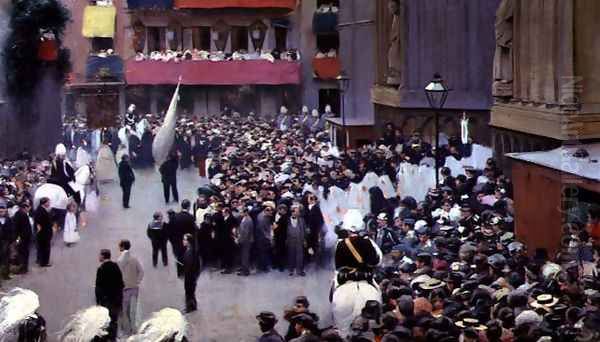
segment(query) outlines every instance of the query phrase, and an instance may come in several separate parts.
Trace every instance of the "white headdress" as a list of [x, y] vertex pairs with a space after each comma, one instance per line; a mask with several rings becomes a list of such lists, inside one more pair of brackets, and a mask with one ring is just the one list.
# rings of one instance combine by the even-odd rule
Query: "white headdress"
[[55, 155], [60, 156], [65, 156], [67, 152], [65, 145], [61, 143], [60, 143], [56, 145], [55, 150]]
[[304, 113], [308, 113], [309, 111], [308, 107], [307, 106], [303, 106], [302, 108], [302, 112]]
[[19, 288], [14, 288], [0, 300], [0, 336], [7, 336], [11, 331], [14, 328], [24, 320], [35, 315], [36, 311], [40, 307], [38, 295], [30, 290]]
[[284, 106], [281, 106], [280, 111], [281, 114], [286, 114], [288, 113], [288, 109]]
[[109, 310], [104, 307], [98, 306], [94, 306], [78, 311], [67, 324], [64, 329], [60, 334], [60, 342], [86, 342], [91, 341], [96, 337], [102, 337], [108, 334], [107, 329], [110, 322]]
[[346, 230], [354, 232], [358, 232], [364, 230], [364, 225], [363, 216], [360, 211], [361, 210], [355, 209], [349, 209], [344, 216], [343, 219], [342, 227]]
[[181, 342], [185, 336], [187, 328], [187, 321], [180, 311], [170, 308], [166, 308], [152, 314], [151, 318], [146, 321], [141, 325], [137, 334], [132, 336], [127, 339], [127, 342], [160, 342], [172, 337], [174, 337], [174, 341]]
[[311, 114], [312, 114], [313, 117], [318, 117], [319, 115], [319, 113], [317, 109], [313, 109]]
[[325, 112], [327, 113], [331, 113], [332, 111], [331, 107], [330, 105], [326, 105], [325, 108]]

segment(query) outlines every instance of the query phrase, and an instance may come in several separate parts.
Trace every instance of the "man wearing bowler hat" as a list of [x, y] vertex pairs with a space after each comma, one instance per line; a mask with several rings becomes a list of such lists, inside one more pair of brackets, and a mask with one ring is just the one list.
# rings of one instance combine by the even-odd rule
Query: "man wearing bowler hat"
[[260, 329], [263, 335], [258, 338], [257, 342], [283, 342], [284, 340], [282, 336], [276, 331], [275, 326], [277, 322], [277, 318], [272, 312], [264, 311], [257, 315], [256, 317], [258, 321]]

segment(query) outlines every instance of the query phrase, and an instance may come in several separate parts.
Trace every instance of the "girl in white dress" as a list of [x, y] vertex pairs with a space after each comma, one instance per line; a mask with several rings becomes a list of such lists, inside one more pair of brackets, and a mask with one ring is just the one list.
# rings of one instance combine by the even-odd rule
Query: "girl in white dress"
[[63, 237], [65, 244], [69, 247], [80, 240], [78, 229], [77, 220], [77, 203], [72, 202], [67, 205], [67, 212], [65, 218], [64, 230]]

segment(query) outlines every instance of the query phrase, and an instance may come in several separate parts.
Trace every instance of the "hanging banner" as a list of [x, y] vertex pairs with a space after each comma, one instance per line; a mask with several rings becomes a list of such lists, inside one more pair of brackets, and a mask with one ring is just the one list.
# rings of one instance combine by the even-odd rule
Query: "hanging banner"
[[82, 35], [87, 38], [113, 38], [115, 31], [116, 8], [113, 6], [85, 6], [83, 17]]

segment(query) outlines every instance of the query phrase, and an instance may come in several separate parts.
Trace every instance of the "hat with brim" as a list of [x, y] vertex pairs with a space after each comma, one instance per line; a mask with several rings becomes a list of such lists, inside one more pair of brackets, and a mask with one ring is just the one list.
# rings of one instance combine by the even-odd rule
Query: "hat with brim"
[[442, 287], [446, 285], [446, 283], [440, 280], [435, 278], [432, 278], [418, 285], [423, 290], [431, 290], [436, 289]]
[[440, 230], [445, 232], [449, 231], [454, 230], [454, 227], [450, 225], [442, 225], [440, 228]]
[[464, 319], [456, 322], [455, 325], [461, 329], [470, 328], [481, 331], [486, 330], [488, 328], [484, 325], [480, 324], [479, 320], [478, 320], [474, 318], [466, 318]]
[[548, 309], [557, 304], [559, 300], [559, 299], [549, 294], [541, 294], [543, 295], [538, 295], [535, 300], [529, 305], [534, 308]]
[[262, 323], [268, 323], [275, 324], [277, 321], [275, 314], [271, 313], [273, 312], [263, 311], [265, 312], [262, 312], [258, 315], [256, 317], [257, 320]]
[[272, 201], [267, 201], [263, 203], [263, 205], [266, 209], [266, 207], [273, 209], [277, 208], [276, 207], [275, 203]]

